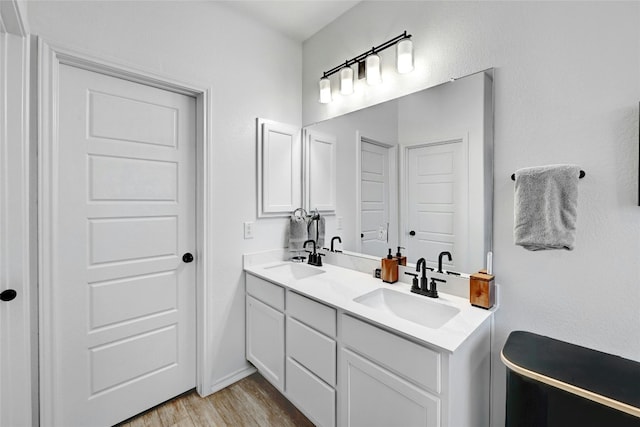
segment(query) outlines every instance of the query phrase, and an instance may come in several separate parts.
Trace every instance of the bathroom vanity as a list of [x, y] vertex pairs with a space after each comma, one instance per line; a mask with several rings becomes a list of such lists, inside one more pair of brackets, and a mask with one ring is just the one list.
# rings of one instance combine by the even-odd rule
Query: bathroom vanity
[[390, 285], [361, 272], [328, 264], [318, 267], [278, 260], [245, 257], [246, 285], [246, 357], [262, 374], [315, 424], [321, 426], [489, 426], [490, 366], [490, 324], [492, 312], [471, 306], [468, 300], [441, 292], [439, 299], [435, 300], [410, 293], [410, 285], [400, 282]]

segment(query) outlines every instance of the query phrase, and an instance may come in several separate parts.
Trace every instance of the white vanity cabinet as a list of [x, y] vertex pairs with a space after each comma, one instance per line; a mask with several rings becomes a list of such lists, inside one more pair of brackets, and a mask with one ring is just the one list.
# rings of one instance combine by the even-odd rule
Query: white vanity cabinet
[[285, 303], [285, 288], [247, 273], [246, 278], [246, 358], [254, 364], [261, 374], [277, 388], [316, 425], [326, 427], [334, 427], [336, 423], [336, 394], [335, 387], [337, 380], [337, 345], [336, 341], [337, 321], [337, 314], [335, 309], [290, 291], [286, 291], [286, 305]]
[[317, 425], [331, 427], [336, 426], [336, 396], [335, 387], [337, 379], [336, 361], [337, 357], [337, 345], [336, 341], [337, 317], [335, 309], [295, 293], [288, 291], [286, 309], [286, 389], [288, 398]]
[[430, 427], [489, 426], [490, 347], [490, 325], [488, 321], [454, 353], [445, 352], [411, 340], [346, 314], [341, 314], [341, 347], [339, 374], [339, 425], [351, 427], [387, 426], [392, 425]]
[[281, 391], [284, 391], [285, 365], [285, 317], [283, 312], [284, 308], [284, 288], [254, 276], [246, 274], [246, 358], [258, 368], [262, 375]]
[[328, 305], [308, 297], [286, 285], [280, 286], [247, 273], [247, 359], [317, 426], [370, 427], [376, 426], [429, 427], [489, 426], [490, 368], [490, 317], [485, 317], [468, 337], [452, 351], [446, 350], [372, 320], [356, 316], [353, 312], [332, 304]]
[[441, 353], [405, 339], [347, 315], [342, 315], [342, 341], [340, 377], [341, 426], [388, 426], [392, 425], [432, 427], [440, 426], [440, 399], [438, 394], [441, 389]]

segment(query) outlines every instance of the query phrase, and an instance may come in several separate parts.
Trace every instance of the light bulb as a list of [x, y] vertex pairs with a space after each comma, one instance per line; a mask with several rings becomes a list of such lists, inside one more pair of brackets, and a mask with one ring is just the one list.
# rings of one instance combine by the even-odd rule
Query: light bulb
[[380, 57], [376, 54], [372, 54], [367, 56], [365, 61], [366, 67], [366, 78], [367, 84], [372, 85], [376, 85], [382, 82], [381, 74], [381, 70]]
[[413, 44], [411, 39], [405, 38], [397, 43], [396, 48], [396, 61], [397, 69], [398, 73], [402, 74], [411, 72], [414, 68], [413, 57]]
[[322, 77], [319, 82], [319, 102], [324, 104], [332, 102], [330, 80], [326, 77]]
[[340, 70], [340, 93], [343, 95], [349, 95], [354, 92], [353, 69], [346, 66]]

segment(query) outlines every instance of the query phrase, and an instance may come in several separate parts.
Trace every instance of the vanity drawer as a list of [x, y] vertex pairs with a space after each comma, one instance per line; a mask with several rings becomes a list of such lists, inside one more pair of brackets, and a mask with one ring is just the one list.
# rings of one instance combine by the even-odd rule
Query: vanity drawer
[[410, 380], [432, 391], [440, 393], [441, 389], [441, 357], [440, 353], [369, 324], [346, 315], [342, 315], [342, 334], [344, 344], [370, 359], [375, 361]]
[[286, 384], [287, 396], [315, 425], [331, 427], [335, 426], [336, 420], [336, 399], [335, 390], [327, 385], [291, 358], [287, 358], [286, 365]]
[[293, 292], [289, 292], [287, 298], [287, 314], [323, 333], [334, 338], [336, 337], [336, 310], [332, 308], [300, 295]]
[[270, 282], [247, 273], [246, 276], [246, 292], [248, 293], [257, 299], [274, 308], [280, 311], [284, 311], [284, 288]]
[[333, 387], [336, 383], [336, 342], [294, 319], [287, 317], [286, 325], [287, 331], [287, 351], [289, 356]]

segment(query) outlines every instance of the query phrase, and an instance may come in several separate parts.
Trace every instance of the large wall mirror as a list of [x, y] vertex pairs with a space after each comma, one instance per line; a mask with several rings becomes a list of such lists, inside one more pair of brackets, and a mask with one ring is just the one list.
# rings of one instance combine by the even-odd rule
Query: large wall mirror
[[336, 233], [341, 236], [345, 250], [381, 257], [387, 254], [388, 249], [402, 245], [410, 263], [424, 256], [430, 266], [437, 265], [439, 254], [444, 251], [452, 253], [452, 261], [443, 263], [449, 271], [474, 272], [484, 267], [486, 253], [491, 250], [492, 228], [493, 150], [493, 72], [489, 70], [454, 80], [450, 82], [306, 127], [307, 131], [319, 132], [334, 137], [336, 142]]

